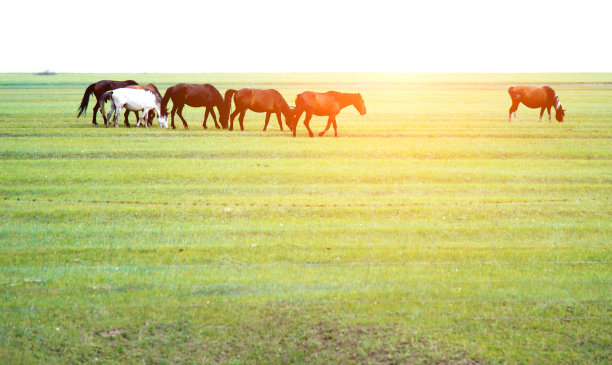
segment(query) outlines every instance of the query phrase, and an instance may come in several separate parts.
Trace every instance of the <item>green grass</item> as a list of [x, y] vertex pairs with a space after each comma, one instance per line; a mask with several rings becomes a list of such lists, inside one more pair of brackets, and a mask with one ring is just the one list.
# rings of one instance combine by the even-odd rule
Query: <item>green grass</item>
[[[51, 76], [0, 73], [0, 363], [434, 363], [609, 363], [612, 359], [612, 251], [610, 247], [612, 232], [612, 74], [62, 74]], [[369, 112], [363, 117], [350, 106], [337, 117], [340, 138], [308, 138], [302, 123], [294, 139], [273, 120], [266, 133], [261, 131], [265, 115], [247, 112], [244, 131], [202, 130], [203, 109], [185, 108], [190, 130], [106, 128], [91, 126], [91, 105], [85, 118], [76, 119], [76, 110], [87, 85], [101, 79], [134, 79], [141, 83], [154, 82], [162, 91], [178, 82], [211, 83], [220, 89], [247, 87], [277, 88], [292, 105], [296, 94], [304, 90], [361, 92]], [[537, 122], [540, 111], [519, 107], [519, 122], [507, 123], [508, 87], [517, 83], [552, 85], [567, 110], [566, 123]], [[314, 117], [311, 126], [316, 133], [324, 128], [326, 118]]]

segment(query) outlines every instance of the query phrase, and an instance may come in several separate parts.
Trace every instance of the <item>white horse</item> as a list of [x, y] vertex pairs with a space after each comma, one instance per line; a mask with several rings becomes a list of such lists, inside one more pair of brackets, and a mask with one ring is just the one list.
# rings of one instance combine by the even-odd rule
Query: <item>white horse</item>
[[[115, 127], [118, 127], [118, 119], [123, 107], [131, 111], [143, 111], [137, 123], [137, 128], [148, 114], [151, 109], [157, 111], [159, 125], [163, 128], [168, 128], [167, 116], [168, 114], [166, 108], [161, 108], [161, 98], [149, 90], [141, 89], [120, 88], [105, 92], [99, 100], [100, 111], [104, 116], [104, 105], [106, 100], [110, 99], [111, 108], [107, 116], [106, 127], [108, 127], [111, 116], [114, 112], [114, 120]], [[143, 126], [148, 127], [146, 120]]]

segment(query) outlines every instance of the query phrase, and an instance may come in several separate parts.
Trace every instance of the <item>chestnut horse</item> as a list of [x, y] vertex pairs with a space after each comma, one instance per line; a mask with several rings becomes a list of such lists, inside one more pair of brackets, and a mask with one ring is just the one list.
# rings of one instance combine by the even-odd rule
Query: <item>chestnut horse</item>
[[225, 92], [225, 103], [226, 103], [225, 112], [222, 119], [228, 117], [229, 111], [228, 106], [231, 106], [231, 98], [233, 98], [236, 109], [230, 116], [230, 120], [229, 131], [233, 130], [233, 123], [236, 116], [240, 113], [239, 120], [241, 130], [244, 130], [243, 121], [247, 109], [259, 113], [266, 112], [266, 117], [263, 131], [266, 131], [272, 113], [276, 114], [279, 125], [281, 131], [283, 131], [281, 116], [281, 112], [285, 118], [285, 122], [288, 127], [292, 129], [293, 121], [293, 111], [279, 92], [273, 89], [256, 89], [244, 88], [239, 90], [230, 89]]
[[[92, 124], [97, 125], [96, 116], [99, 109], [99, 101], [101, 96], [107, 91], [125, 87], [131, 85], [138, 85], [135, 81], [131, 80], [122, 81], [102, 80], [88, 86], [85, 92], [78, 110], [77, 118], [85, 114], [88, 104], [90, 96], [93, 93], [96, 98], [96, 102], [93, 108], [93, 115]], [[129, 110], [126, 110], [125, 115], [125, 124], [129, 126], [128, 118]], [[106, 123], [106, 116], [103, 115], [104, 122]], [[135, 112], [137, 120], [138, 118], [138, 112]]]
[[349, 105], [353, 105], [361, 115], [366, 115], [366, 109], [364, 101], [360, 93], [342, 93], [334, 91], [329, 91], [325, 93], [320, 93], [307, 91], [300, 94], [296, 98], [295, 117], [293, 127], [293, 136], [295, 137], [298, 123], [302, 113], [306, 113], [304, 124], [308, 132], [310, 137], [313, 137], [313, 133], [309, 127], [309, 123], [313, 115], [320, 116], [329, 116], [326, 128], [318, 136], [323, 136], [333, 123], [335, 137], [339, 136], [337, 135], [336, 116], [341, 110]]
[[547, 109], [550, 123], [551, 119], [551, 107], [554, 107], [556, 112], [555, 117], [558, 122], [563, 122], [565, 113], [558, 96], [557, 96], [552, 88], [545, 86], [540, 88], [531, 86], [515, 86], [509, 88], [508, 92], [512, 100], [512, 104], [509, 110], [508, 122], [510, 122], [512, 114], [514, 113], [515, 122], [517, 119], [516, 112], [520, 103], [522, 103], [526, 106], [533, 109], [537, 108], [541, 108], [539, 121], [541, 122], [544, 110]]
[[[223, 106], [223, 98], [221, 94], [213, 85], [207, 84], [192, 84], [180, 83], [167, 89], [162, 101], [162, 108], [166, 108], [168, 102], [171, 98], [173, 105], [171, 112], [171, 127], [176, 130], [174, 119], [175, 113], [177, 113], [183, 123], [185, 129], [188, 129], [188, 125], [182, 114], [182, 111], [185, 105], [193, 107], [206, 107], [203, 123], [203, 128], [207, 130], [206, 121], [210, 113], [215, 123], [215, 127], [219, 130], [220, 126], [217, 122], [217, 118], [213, 108], [216, 107], [220, 114]], [[227, 124], [221, 121], [222, 128], [227, 129]]]
[[[155, 94], [161, 99], [162, 98], [161, 94], [154, 84], [150, 83], [149, 84], [143, 85], [134, 85], [126, 86], [126, 88], [137, 89], [143, 89], [152, 91]], [[146, 119], [144, 120], [147, 122], [148, 126], [152, 126], [152, 121], [155, 115], [155, 111], [154, 110], [150, 110]], [[127, 127], [130, 127], [129, 123], [126, 118], [125, 123]]]

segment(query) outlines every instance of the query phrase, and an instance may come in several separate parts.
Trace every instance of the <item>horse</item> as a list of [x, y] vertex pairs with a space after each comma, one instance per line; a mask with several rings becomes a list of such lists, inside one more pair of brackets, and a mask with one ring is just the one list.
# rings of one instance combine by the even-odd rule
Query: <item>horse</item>
[[[126, 88], [141, 89], [150, 90], [154, 93], [158, 95], [160, 99], [162, 98], [161, 94], [154, 84], [150, 83], [149, 84], [143, 85], [132, 85], [126, 86]], [[146, 119], [149, 127], [150, 125], [151, 127], [153, 119], [155, 115], [155, 111], [154, 110], [150, 110], [148, 114]], [[126, 118], [125, 123], [127, 127], [130, 127], [129, 123]]]
[[[239, 90], [230, 89], [225, 92], [225, 102], [231, 104], [231, 98], [233, 98], [236, 109], [230, 116], [230, 123], [229, 130], [233, 131], [233, 123], [236, 116], [240, 113], [239, 120], [241, 130], [244, 130], [243, 121], [247, 109], [259, 113], [266, 112], [266, 117], [263, 131], [266, 131], [272, 113], [276, 114], [281, 132], [283, 130], [281, 114], [285, 117], [285, 123], [290, 129], [293, 124], [293, 111], [279, 92], [273, 89], [256, 89], [244, 88]], [[229, 108], [225, 107], [224, 110], [223, 118], [227, 123], [228, 111]]]
[[[77, 118], [86, 113], [87, 108], [90, 96], [93, 93], [96, 98], [96, 103], [93, 108], [93, 115], [92, 124], [97, 125], [96, 118], [97, 112], [99, 108], [99, 101], [101, 96], [107, 91], [132, 85], [139, 85], [133, 80], [118, 81], [108, 80], [102, 80], [88, 86], [85, 92], [78, 110]], [[129, 110], [126, 110], [125, 115], [125, 124], [129, 126], [128, 118]], [[138, 112], [135, 112], [137, 120], [138, 118]], [[103, 116], [104, 122], [107, 122], [104, 115]]]
[[[192, 84], [180, 83], [167, 89], [161, 103], [165, 109], [170, 98], [173, 104], [171, 111], [171, 127], [176, 130], [174, 119], [175, 111], [182, 121], [185, 129], [188, 129], [188, 125], [182, 114], [182, 111], [185, 105], [193, 107], [206, 107], [203, 123], [203, 128], [207, 130], [206, 122], [210, 113], [218, 130], [220, 128], [213, 108], [216, 107], [220, 114], [222, 109], [224, 100], [220, 92], [212, 84]], [[227, 129], [227, 123], [221, 122], [222, 128]]]
[[[137, 123], [137, 128], [150, 110], [155, 110], [158, 115], [158, 121], [161, 128], [168, 128], [167, 119], [167, 111], [165, 107], [161, 106], [161, 97], [150, 90], [146, 89], [119, 88], [105, 92], [101, 97], [99, 101], [101, 112], [104, 116], [104, 104], [109, 98], [111, 102], [111, 109], [106, 118], [106, 128], [114, 111], [114, 119], [115, 127], [119, 127], [117, 121], [122, 108], [124, 107], [128, 110], [133, 111], [144, 111]], [[149, 127], [145, 120], [144, 126]]]
[[512, 104], [509, 110], [508, 122], [510, 122], [512, 114], [514, 113], [515, 122], [517, 118], [516, 112], [520, 103], [522, 103], [526, 106], [533, 109], [541, 107], [539, 120], [541, 123], [544, 110], [547, 109], [550, 123], [551, 121], [551, 107], [555, 106], [555, 117], [558, 122], [563, 122], [565, 113], [566, 110], [562, 108], [561, 102], [553, 89], [548, 86], [541, 87], [541, 88], [530, 86], [516, 86], [508, 88], [508, 92], [512, 100]]
[[309, 127], [309, 123], [313, 115], [320, 116], [329, 116], [326, 128], [318, 136], [323, 136], [333, 123], [335, 138], [337, 135], [336, 115], [344, 108], [350, 105], [354, 106], [361, 116], [366, 114], [366, 109], [364, 101], [360, 93], [343, 93], [335, 91], [329, 91], [325, 93], [320, 93], [308, 91], [300, 94], [296, 97], [296, 103], [294, 123], [292, 129], [295, 138], [297, 126], [302, 113], [306, 113], [304, 124], [309, 133], [309, 137], [313, 137], [313, 133]]

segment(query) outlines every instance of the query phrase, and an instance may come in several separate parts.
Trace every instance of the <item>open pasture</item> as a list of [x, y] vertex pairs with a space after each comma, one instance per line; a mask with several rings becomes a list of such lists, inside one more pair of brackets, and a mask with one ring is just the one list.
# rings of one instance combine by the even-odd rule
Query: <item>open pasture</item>
[[[136, 363], [432, 363], [610, 363], [612, 359], [612, 102], [612, 74], [132, 74], [126, 75], [64, 74], [45, 76], [0, 73], [0, 363]], [[76, 110], [87, 85], [105, 78], [155, 84], [162, 93], [175, 83], [211, 83], [223, 93], [227, 88], [276, 88], [292, 106], [296, 95], [305, 90], [361, 92], [368, 111], [363, 117], [350, 105], [337, 116], [339, 137], [308, 138], [301, 120], [294, 139], [289, 130], [279, 131], [274, 115], [266, 133], [262, 131], [265, 115], [247, 111], [244, 131], [202, 130], [203, 108], [184, 108], [189, 129], [142, 128], [107, 128], [91, 126], [92, 97], [86, 116], [76, 119]], [[517, 122], [508, 123], [509, 86], [518, 84], [551, 85], [567, 110], [565, 123], [538, 121], [539, 111], [519, 106]], [[310, 124], [315, 135], [325, 127], [326, 117], [314, 117]]]

